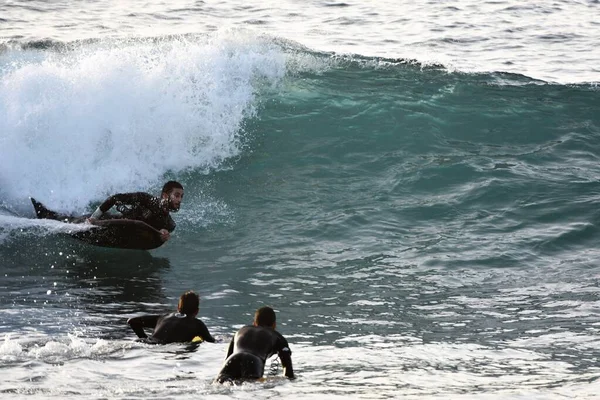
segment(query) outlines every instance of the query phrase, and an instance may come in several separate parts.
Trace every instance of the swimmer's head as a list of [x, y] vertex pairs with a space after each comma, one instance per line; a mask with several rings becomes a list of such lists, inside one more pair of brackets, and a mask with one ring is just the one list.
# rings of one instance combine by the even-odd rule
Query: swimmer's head
[[199, 310], [199, 301], [200, 301], [199, 297], [194, 291], [188, 291], [180, 296], [178, 306], [178, 312], [182, 314], [186, 314], [188, 316], [196, 316]]
[[260, 308], [255, 312], [254, 319], [254, 326], [260, 326], [271, 327], [275, 330], [276, 324], [276, 315], [274, 311], [271, 307], [265, 306]]
[[180, 207], [184, 195], [184, 191], [183, 187], [179, 182], [175, 181], [169, 181], [164, 184], [161, 195], [161, 200], [165, 201], [169, 211], [178, 211]]

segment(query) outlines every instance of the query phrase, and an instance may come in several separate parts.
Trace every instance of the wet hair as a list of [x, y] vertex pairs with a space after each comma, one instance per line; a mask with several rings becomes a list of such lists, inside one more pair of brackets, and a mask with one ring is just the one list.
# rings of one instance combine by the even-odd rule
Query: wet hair
[[276, 323], [276, 315], [274, 311], [271, 307], [265, 306], [256, 310], [254, 317], [254, 323], [258, 326], [267, 326], [269, 327]]
[[170, 192], [174, 189], [179, 189], [183, 190], [184, 189], [182, 185], [179, 182], [175, 181], [167, 181], [169, 182], [165, 183], [162, 189], [162, 193], [170, 194]]
[[178, 306], [178, 312], [188, 315], [194, 315], [199, 309], [199, 301], [200, 301], [199, 297], [194, 291], [188, 291], [180, 296]]

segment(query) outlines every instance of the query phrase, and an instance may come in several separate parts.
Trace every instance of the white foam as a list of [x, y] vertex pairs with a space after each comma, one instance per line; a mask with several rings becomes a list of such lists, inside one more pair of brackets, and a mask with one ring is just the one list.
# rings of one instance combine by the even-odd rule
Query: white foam
[[27, 236], [37, 236], [35, 237], [50, 235], [58, 233], [70, 233], [94, 229], [94, 226], [86, 224], [76, 224], [64, 223], [59, 221], [42, 219], [31, 219], [12, 216], [8, 216], [0, 214], [0, 243], [3, 243], [7, 240], [16, 235], [20, 237]]
[[83, 212], [92, 200], [99, 201], [109, 193], [146, 189], [160, 184], [164, 173], [194, 170], [206, 171], [221, 168], [224, 161], [239, 154], [242, 149], [243, 122], [255, 113], [257, 95], [262, 88], [274, 85], [285, 75], [286, 61], [283, 51], [269, 40], [242, 36], [227, 32], [203, 39], [179, 38], [161, 41], [139, 41], [111, 42], [82, 45], [72, 51], [60, 53], [44, 52], [42, 57], [24, 57], [17, 63], [4, 67], [0, 80], [0, 195], [10, 204], [22, 202], [27, 195], [37, 197], [50, 208], [60, 211]]
[[6, 335], [3, 342], [0, 346], [0, 360], [5, 361], [13, 361], [19, 357], [22, 354], [23, 350], [22, 346], [15, 340], [11, 340], [10, 335]]
[[101, 339], [95, 339], [85, 340], [74, 335], [69, 334], [65, 340], [44, 340], [43, 343], [21, 343], [9, 334], [4, 337], [4, 341], [0, 346], [0, 360], [10, 361], [34, 359], [40, 360], [45, 362], [62, 361], [83, 357], [87, 358], [104, 357], [119, 351], [126, 347], [130, 346], [130, 343], [124, 343], [116, 341], [108, 341]]

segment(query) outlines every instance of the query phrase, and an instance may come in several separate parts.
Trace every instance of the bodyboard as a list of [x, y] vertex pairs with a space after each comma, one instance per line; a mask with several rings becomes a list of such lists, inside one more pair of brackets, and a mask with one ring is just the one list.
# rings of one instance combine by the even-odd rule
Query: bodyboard
[[71, 233], [70, 236], [89, 244], [96, 246], [129, 249], [135, 249], [148, 250], [158, 248], [164, 243], [160, 237], [160, 232], [151, 226], [142, 221], [123, 219], [113, 219], [111, 220], [101, 220], [94, 223], [95, 227], [88, 230]]
[[[94, 227], [88, 230], [70, 233], [69, 235], [74, 238], [95, 246], [128, 249], [150, 250], [160, 247], [164, 242], [161, 240], [159, 231], [153, 227], [142, 221], [126, 219], [109, 219], [105, 220], [99, 220], [94, 223]], [[88, 216], [77, 217], [61, 215], [48, 209], [41, 203], [30, 197], [38, 219], [52, 219], [67, 223], [83, 224]]]

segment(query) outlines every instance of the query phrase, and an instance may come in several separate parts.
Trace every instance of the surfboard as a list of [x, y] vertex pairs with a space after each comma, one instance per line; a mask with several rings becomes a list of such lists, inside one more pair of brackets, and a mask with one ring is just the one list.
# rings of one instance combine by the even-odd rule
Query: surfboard
[[[161, 240], [159, 231], [153, 227], [142, 221], [126, 219], [108, 219], [96, 221], [93, 227], [88, 230], [74, 232], [69, 234], [71, 237], [92, 245], [103, 247], [146, 250], [154, 249], [160, 247], [164, 242]], [[32, 198], [30, 198], [35, 210], [38, 219], [53, 219], [68, 223], [79, 224], [84, 223], [87, 216], [77, 217], [63, 216], [46, 208], [43, 204]]]

